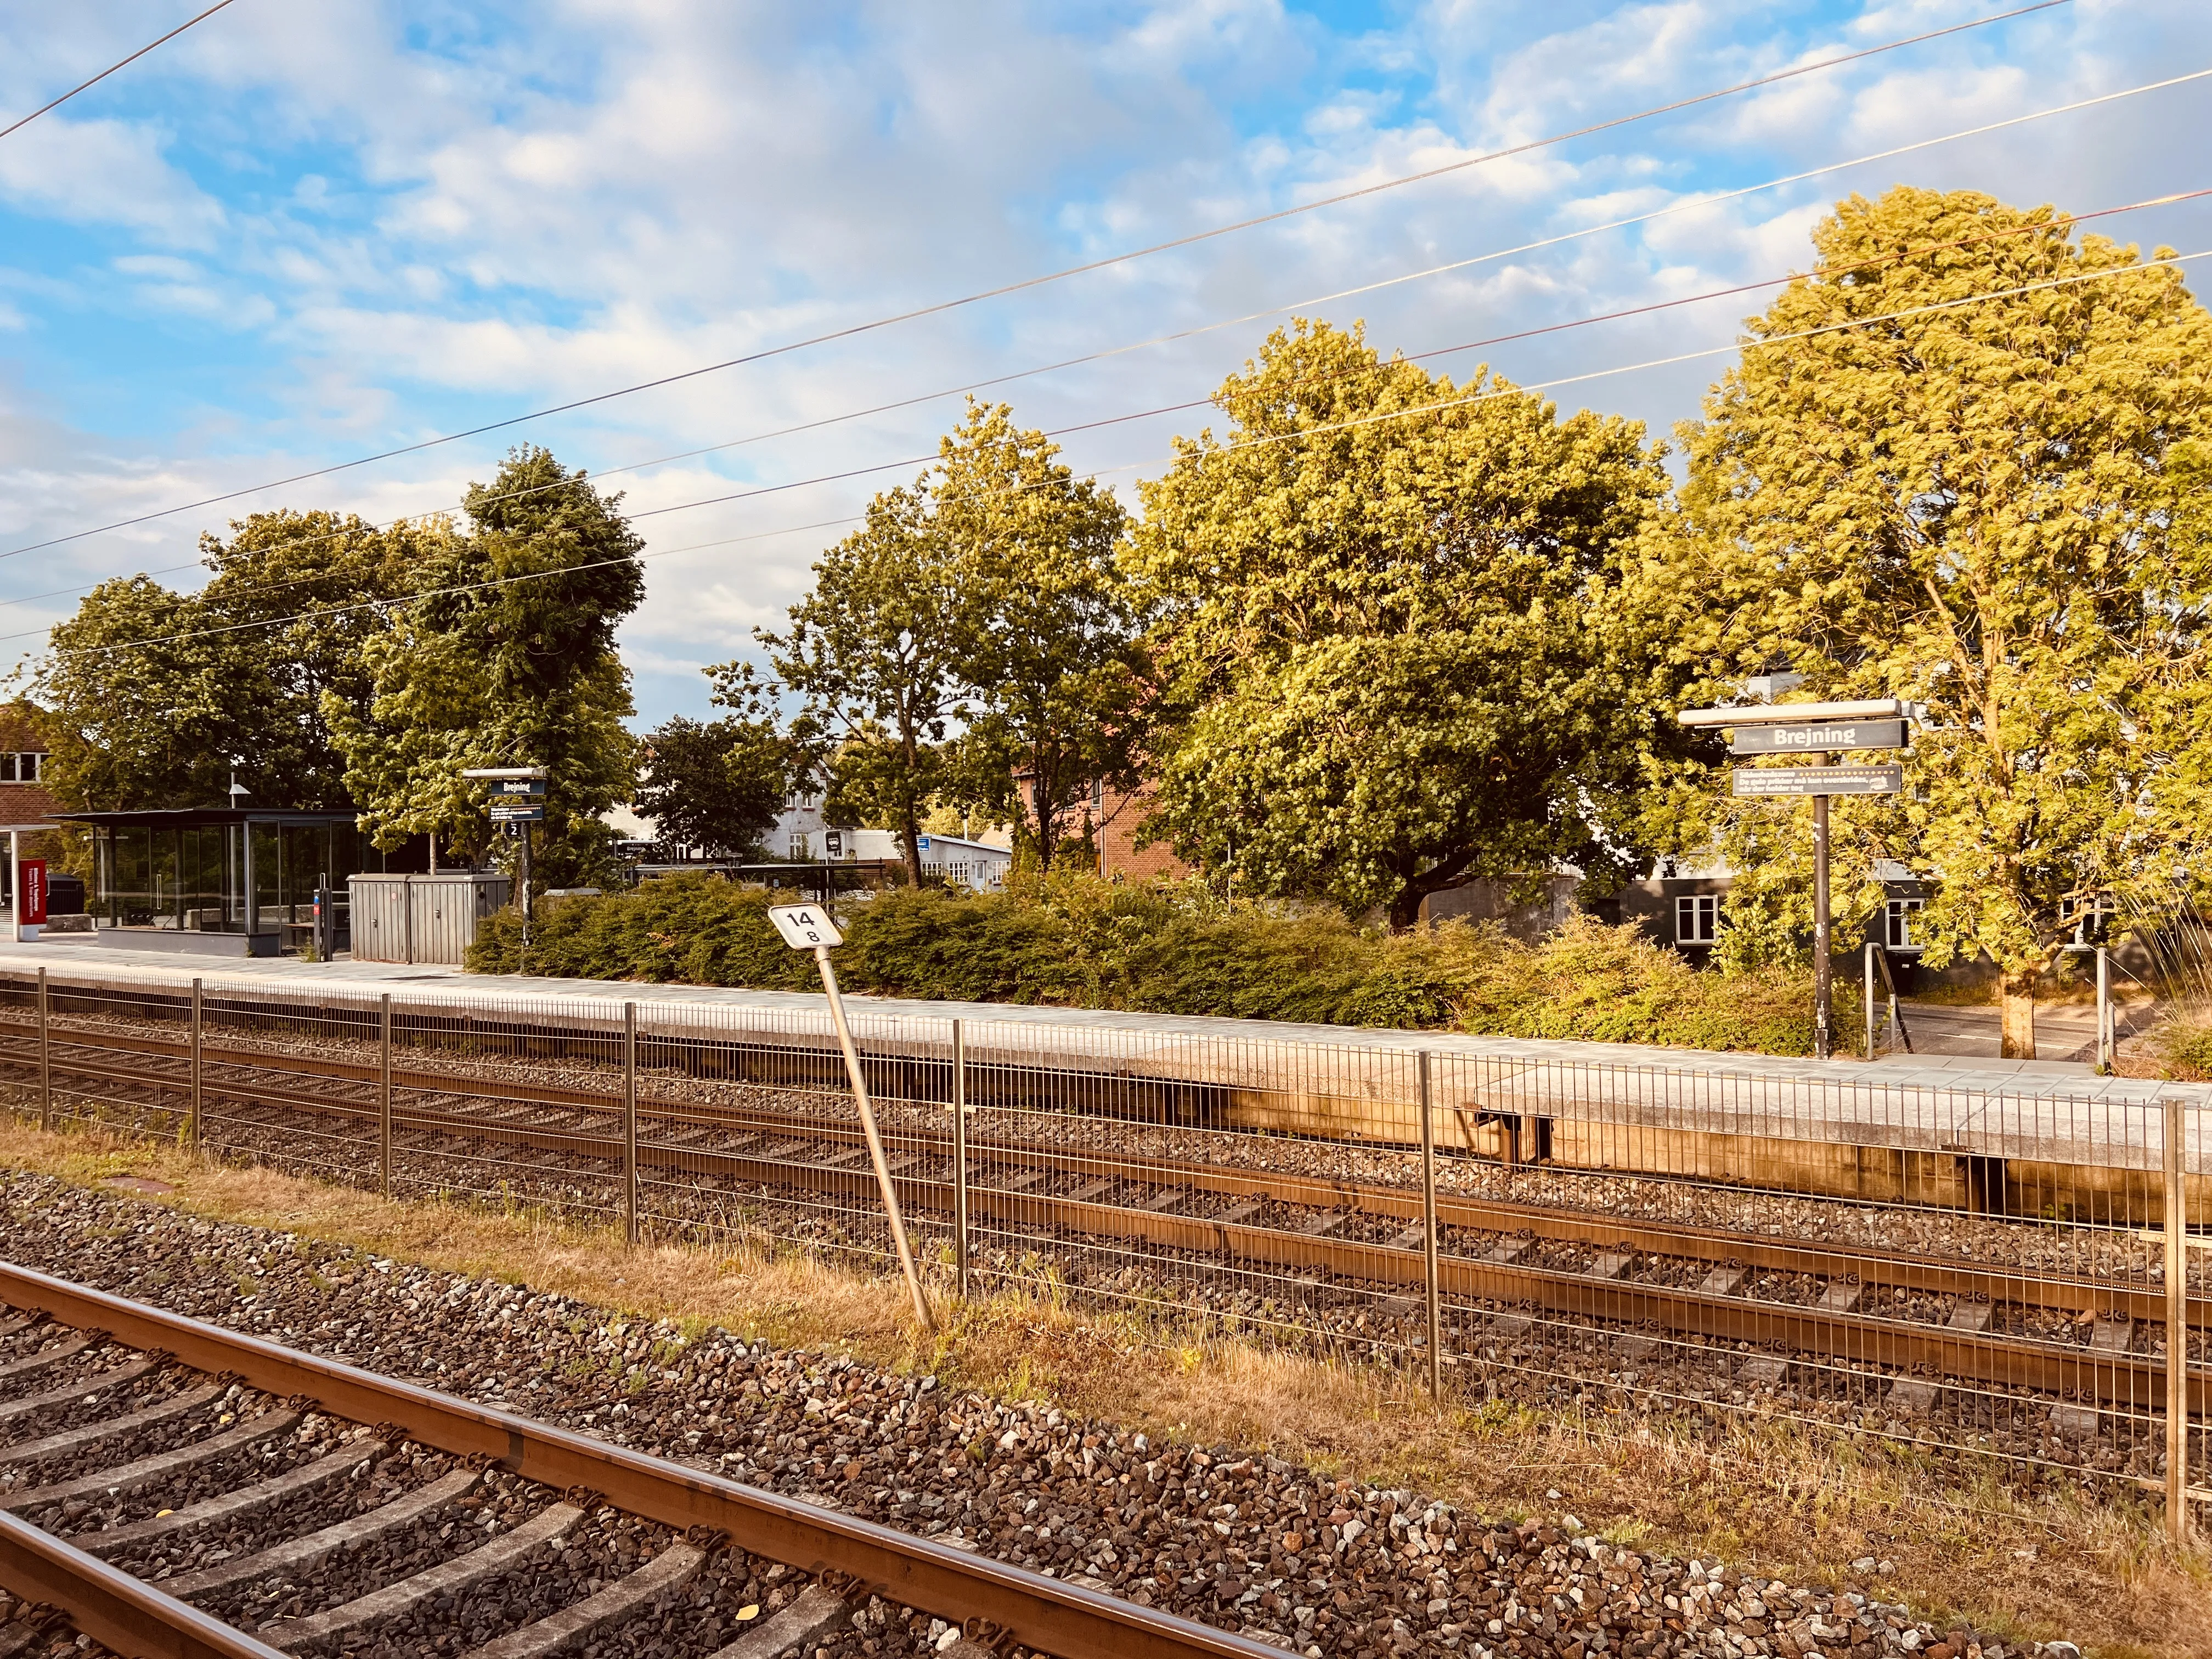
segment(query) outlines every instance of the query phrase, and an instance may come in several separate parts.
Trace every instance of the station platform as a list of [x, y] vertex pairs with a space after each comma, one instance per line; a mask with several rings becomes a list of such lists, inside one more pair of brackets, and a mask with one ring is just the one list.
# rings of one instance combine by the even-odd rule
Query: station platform
[[[999, 1075], [1049, 1079], [1086, 1111], [1107, 1096], [1203, 1100], [1202, 1118], [1224, 1128], [1407, 1145], [1419, 1140], [1415, 1056], [1428, 1054], [1439, 1146], [1565, 1168], [1661, 1175], [1970, 1209], [2089, 1211], [2155, 1220], [2166, 1099], [2186, 1103], [2191, 1188], [2212, 1179], [2212, 1085], [2100, 1076], [2087, 1064], [1943, 1056], [1829, 1059], [1095, 1010], [848, 996], [857, 1032], [872, 1054], [941, 1054], [958, 1019], [973, 1057]], [[0, 942], [0, 979], [37, 971], [69, 986], [173, 997], [199, 977], [207, 990], [357, 1003], [386, 992], [410, 1010], [618, 1030], [624, 1003], [638, 1004], [641, 1028], [672, 1036], [784, 1048], [796, 1062], [807, 1056], [830, 1087], [839, 1075], [821, 994], [471, 973], [422, 964], [195, 957], [124, 949], [81, 934]]]

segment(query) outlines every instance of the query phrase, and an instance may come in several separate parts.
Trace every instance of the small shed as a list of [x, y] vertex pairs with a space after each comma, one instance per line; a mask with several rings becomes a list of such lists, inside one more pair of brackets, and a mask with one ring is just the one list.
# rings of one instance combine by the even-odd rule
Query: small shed
[[351, 948], [355, 961], [461, 965], [483, 921], [511, 902], [511, 878], [501, 872], [458, 870], [428, 873], [358, 873], [350, 878]]

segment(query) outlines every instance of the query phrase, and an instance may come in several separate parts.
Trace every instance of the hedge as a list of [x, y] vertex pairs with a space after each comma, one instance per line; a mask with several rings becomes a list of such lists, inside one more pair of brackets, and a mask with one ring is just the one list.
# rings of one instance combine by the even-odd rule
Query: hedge
[[[1519, 944], [1493, 927], [1455, 922], [1401, 937], [1357, 927], [1334, 914], [1249, 909], [1230, 915], [1201, 894], [1171, 886], [1124, 884], [1082, 875], [1023, 883], [1002, 896], [978, 896], [936, 889], [891, 890], [850, 910], [837, 963], [842, 984], [855, 993], [922, 999], [1053, 1006], [1790, 1054], [1811, 1051], [1810, 972], [1782, 969], [1732, 975], [1697, 969], [1636, 929], [1578, 917], [1539, 945]], [[818, 987], [812, 959], [784, 946], [765, 915], [771, 896], [708, 875], [678, 875], [651, 880], [633, 892], [541, 904], [526, 965], [516, 916], [505, 911], [484, 924], [467, 963], [472, 970], [776, 989]], [[1849, 1032], [1848, 978], [1842, 979], [1838, 1024]]]

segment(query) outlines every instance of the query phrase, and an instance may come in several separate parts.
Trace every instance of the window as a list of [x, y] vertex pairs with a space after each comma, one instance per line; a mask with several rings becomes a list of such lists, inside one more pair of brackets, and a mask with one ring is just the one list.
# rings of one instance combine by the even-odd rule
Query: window
[[1717, 938], [1718, 896], [1715, 895], [1680, 896], [1676, 900], [1675, 943], [1679, 945], [1710, 945]]
[[809, 837], [802, 834], [794, 834], [790, 837], [788, 856], [791, 860], [804, 861], [810, 858]]
[[1923, 947], [1913, 936], [1912, 917], [1923, 908], [1923, 900], [1911, 898], [1888, 900], [1886, 906], [1884, 944], [1892, 951], [1917, 951]]
[[0, 753], [0, 781], [36, 782], [41, 779], [45, 756], [42, 752]]

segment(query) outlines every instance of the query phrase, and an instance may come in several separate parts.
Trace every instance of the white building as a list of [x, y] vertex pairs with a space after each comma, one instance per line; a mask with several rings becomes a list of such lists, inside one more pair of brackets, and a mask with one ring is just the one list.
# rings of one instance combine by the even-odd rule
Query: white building
[[961, 837], [926, 834], [919, 838], [919, 850], [925, 877], [940, 877], [950, 884], [981, 892], [1002, 890], [1012, 862], [1012, 849]]

